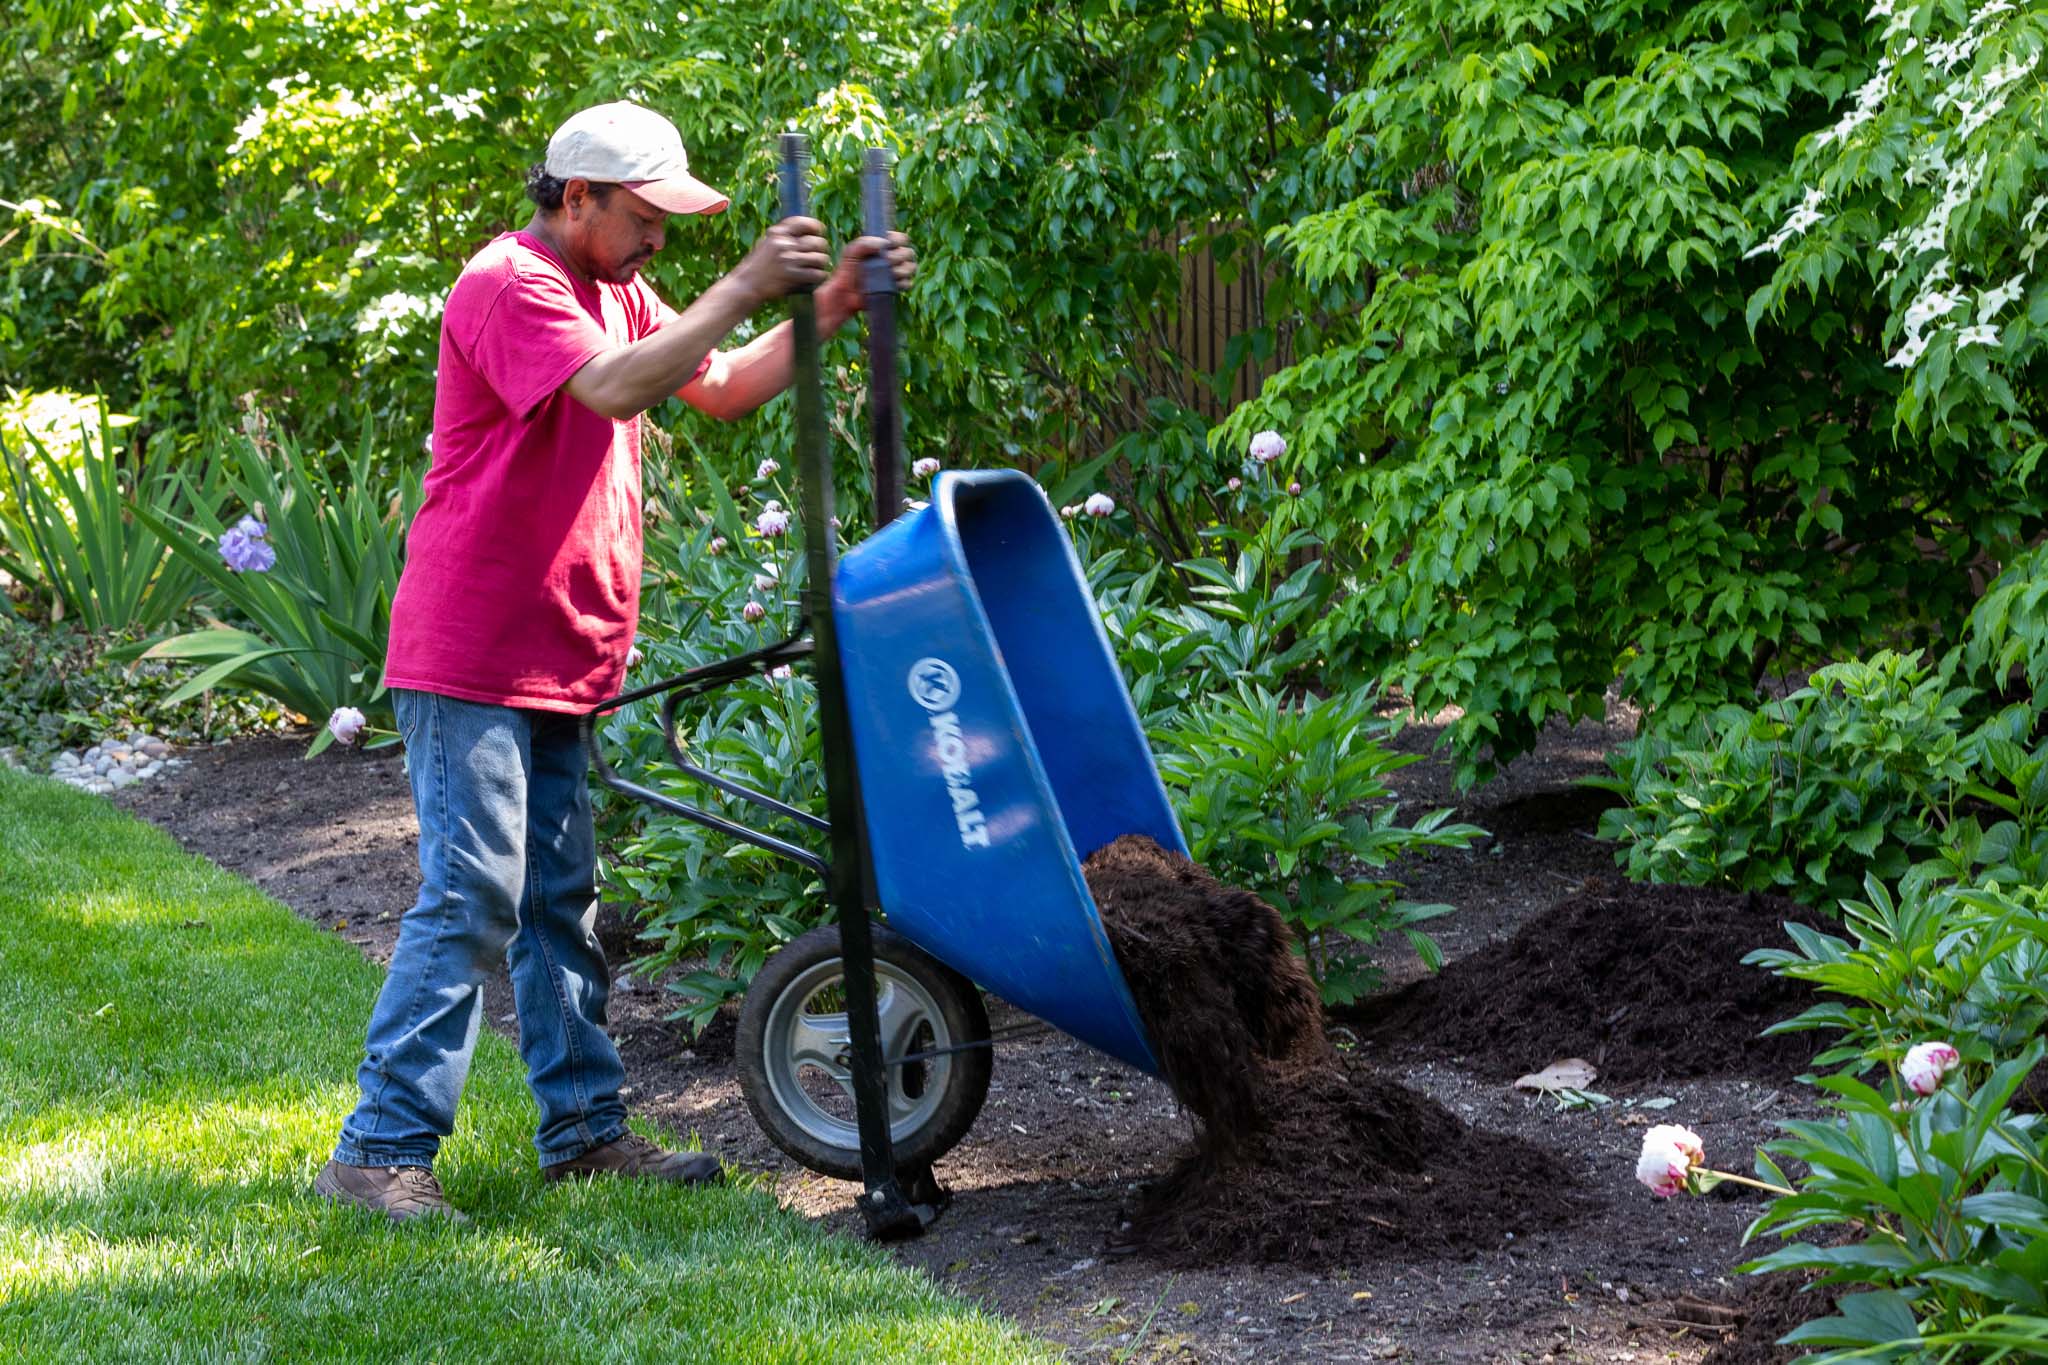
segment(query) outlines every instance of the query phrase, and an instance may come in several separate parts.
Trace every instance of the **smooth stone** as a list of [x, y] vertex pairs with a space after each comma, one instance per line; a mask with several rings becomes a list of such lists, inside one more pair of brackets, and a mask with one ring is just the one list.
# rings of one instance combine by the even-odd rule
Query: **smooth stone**
[[134, 773], [124, 769], [116, 769], [108, 775], [108, 780], [113, 787], [124, 787], [140, 780]]
[[144, 741], [140, 747], [142, 751], [152, 757], [158, 758], [167, 757], [170, 751], [168, 745], [161, 741], [155, 740]]
[[154, 762], [138, 770], [137, 775], [143, 778], [153, 777], [161, 771], [162, 764]]
[[95, 745], [87, 749], [83, 756], [84, 760], [90, 762], [98, 759], [102, 754], [102, 747], [99, 745]]
[[103, 756], [97, 759], [94, 765], [94, 772], [100, 775], [105, 775], [115, 767], [113, 758]]

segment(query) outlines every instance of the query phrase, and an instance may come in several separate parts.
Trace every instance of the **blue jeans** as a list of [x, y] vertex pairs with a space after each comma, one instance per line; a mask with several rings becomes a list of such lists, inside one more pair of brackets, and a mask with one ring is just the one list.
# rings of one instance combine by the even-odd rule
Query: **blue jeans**
[[431, 1165], [442, 1139], [450, 1134], [482, 1020], [484, 983], [501, 961], [508, 961], [519, 1021], [519, 1045], [541, 1116], [535, 1142], [543, 1167], [567, 1161], [626, 1133], [622, 1061], [604, 1030], [610, 977], [595, 935], [595, 842], [584, 755], [573, 716], [467, 702], [429, 693], [400, 690], [393, 692], [420, 830], [421, 890], [403, 919], [390, 967], [370, 1020], [357, 1106], [343, 1126], [335, 1159], [353, 1165]]

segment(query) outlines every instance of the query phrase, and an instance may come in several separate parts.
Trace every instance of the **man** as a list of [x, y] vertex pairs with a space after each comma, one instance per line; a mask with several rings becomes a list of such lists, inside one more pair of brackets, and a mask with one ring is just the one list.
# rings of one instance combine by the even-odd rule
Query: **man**
[[794, 350], [787, 322], [732, 352], [713, 349], [743, 318], [794, 289], [813, 285], [821, 335], [830, 335], [862, 307], [860, 261], [885, 250], [900, 286], [914, 275], [915, 257], [904, 238], [855, 240], [834, 269], [821, 224], [805, 217], [775, 223], [737, 267], [678, 315], [637, 274], [664, 242], [668, 215], [719, 213], [728, 199], [691, 176], [677, 129], [655, 112], [618, 102], [578, 112], [556, 132], [526, 187], [537, 208], [525, 229], [497, 237], [466, 266], [447, 301], [441, 337], [431, 465], [393, 607], [385, 680], [393, 692], [420, 828], [421, 894], [404, 919], [358, 1072], [360, 1098], [314, 1188], [319, 1195], [385, 1212], [394, 1220], [454, 1212], [431, 1171], [440, 1140], [450, 1133], [481, 1020], [483, 981], [508, 958], [523, 1055], [541, 1115], [535, 1142], [547, 1180], [604, 1173], [698, 1183], [720, 1178], [716, 1157], [668, 1152], [626, 1129], [621, 1058], [603, 1029], [609, 976], [595, 937], [594, 834], [576, 715], [619, 690], [636, 624], [642, 552], [639, 415], [672, 394], [719, 419], [746, 415], [790, 384]]

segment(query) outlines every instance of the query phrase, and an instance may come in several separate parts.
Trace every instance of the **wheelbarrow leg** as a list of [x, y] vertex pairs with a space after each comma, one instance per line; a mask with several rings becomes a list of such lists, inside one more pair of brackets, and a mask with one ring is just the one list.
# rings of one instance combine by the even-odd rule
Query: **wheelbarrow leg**
[[[814, 301], [806, 290], [791, 294], [796, 449], [806, 547], [806, 601], [813, 634], [813, 659], [830, 831], [828, 896], [838, 916], [864, 1190], [860, 1205], [870, 1236], [890, 1241], [919, 1235], [938, 1210], [913, 1204], [899, 1180], [894, 1161], [870, 928], [866, 842], [830, 592], [836, 563], [831, 456], [825, 429]], [[786, 133], [781, 140], [780, 198], [784, 218], [807, 214], [806, 138]]]

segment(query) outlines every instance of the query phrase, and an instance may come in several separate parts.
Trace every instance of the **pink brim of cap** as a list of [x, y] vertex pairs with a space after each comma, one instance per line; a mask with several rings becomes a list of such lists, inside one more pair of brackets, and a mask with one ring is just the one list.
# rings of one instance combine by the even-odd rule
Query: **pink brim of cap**
[[725, 210], [729, 204], [728, 197], [686, 174], [654, 180], [622, 182], [625, 188], [665, 212], [673, 214], [713, 214]]

